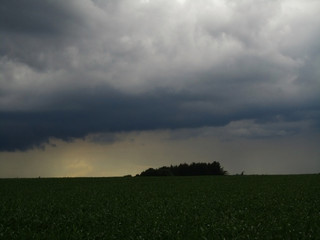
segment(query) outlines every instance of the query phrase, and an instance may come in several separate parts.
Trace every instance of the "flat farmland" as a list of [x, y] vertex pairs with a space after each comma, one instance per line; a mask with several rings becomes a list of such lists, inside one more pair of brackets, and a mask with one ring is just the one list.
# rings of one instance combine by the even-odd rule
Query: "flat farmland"
[[320, 175], [283, 175], [281, 176], [214, 176], [192, 177], [153, 177], [89, 178], [0, 179], [0, 239], [320, 239]]

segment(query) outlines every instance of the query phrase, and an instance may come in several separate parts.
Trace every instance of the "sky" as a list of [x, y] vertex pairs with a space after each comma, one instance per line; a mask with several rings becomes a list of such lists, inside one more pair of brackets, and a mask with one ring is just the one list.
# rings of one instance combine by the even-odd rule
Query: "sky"
[[292, 174], [320, 172], [320, 17], [320, 1], [315, 0], [77, 0], [2, 0], [0, 8], [0, 177], [73, 177], [134, 175], [148, 168], [181, 163], [218, 161], [231, 174], [243, 172], [250, 174]]

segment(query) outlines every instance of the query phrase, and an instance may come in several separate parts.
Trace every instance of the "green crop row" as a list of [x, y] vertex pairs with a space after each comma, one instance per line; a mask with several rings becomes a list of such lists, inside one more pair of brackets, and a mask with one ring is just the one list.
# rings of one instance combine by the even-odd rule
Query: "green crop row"
[[137, 178], [71, 178], [49, 179], [0, 179], [0, 239], [160, 239], [320, 239], [320, 175], [298, 175], [296, 176], [215, 176], [193, 177], [159, 177]]

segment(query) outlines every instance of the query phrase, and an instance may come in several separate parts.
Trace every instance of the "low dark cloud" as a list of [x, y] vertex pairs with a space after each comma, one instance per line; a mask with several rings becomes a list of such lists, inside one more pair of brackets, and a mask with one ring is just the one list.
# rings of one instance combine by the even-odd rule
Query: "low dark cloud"
[[[159, 90], [145, 95], [129, 95], [109, 91], [107, 96], [96, 94], [89, 95], [81, 94], [76, 97], [69, 98], [65, 96], [58, 100], [48, 110], [36, 111], [11, 111], [1, 112], [0, 151], [26, 150], [35, 147], [43, 147], [45, 143], [49, 143], [50, 138], [56, 138], [71, 142], [74, 138], [83, 138], [92, 133], [108, 132], [113, 133], [120, 132], [165, 129], [197, 128], [206, 126], [221, 127], [239, 121], [238, 125], [234, 124], [229, 128], [215, 132], [220, 136], [224, 134], [228, 137], [240, 136], [245, 137], [268, 137], [297, 134], [302, 130], [313, 128], [318, 131], [316, 124], [320, 114], [316, 110], [318, 106], [310, 106], [310, 109], [297, 110], [291, 106], [264, 106], [244, 107], [228, 112], [221, 112], [209, 111], [205, 108], [203, 109], [197, 104], [185, 107], [186, 103], [210, 101], [206, 97], [184, 93], [170, 93]], [[240, 120], [252, 119], [243, 125]], [[97, 138], [91, 141], [106, 141]], [[212, 102], [212, 104], [223, 104], [223, 102]], [[70, 105], [73, 110], [67, 110]], [[115, 139], [107, 140], [116, 141]]]
[[[320, 123], [319, 78], [320, 54], [318, 44], [320, 24], [316, 14], [320, 7], [318, 2], [282, 1], [253, 3], [245, 0], [237, 2], [224, 0], [195, 2], [191, 1], [91, 1], [87, 0], [69, 1], [11, 1], [2, 1], [0, 9], [0, 73], [0, 151], [24, 150], [45, 145], [52, 137], [68, 141], [77, 138], [84, 138], [89, 134], [106, 132], [113, 133], [130, 131], [211, 127], [227, 127], [222, 131], [228, 135], [248, 138], [293, 135], [303, 131], [318, 132]], [[111, 137], [100, 141], [117, 141]]]

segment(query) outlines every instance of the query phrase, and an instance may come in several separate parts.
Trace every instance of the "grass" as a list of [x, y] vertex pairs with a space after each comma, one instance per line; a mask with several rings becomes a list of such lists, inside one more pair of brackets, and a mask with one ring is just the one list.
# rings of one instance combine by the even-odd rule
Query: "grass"
[[276, 176], [176, 177], [104, 178], [72, 178], [50, 179], [0, 179], [0, 239], [320, 239], [320, 175], [297, 175], [293, 176]]

